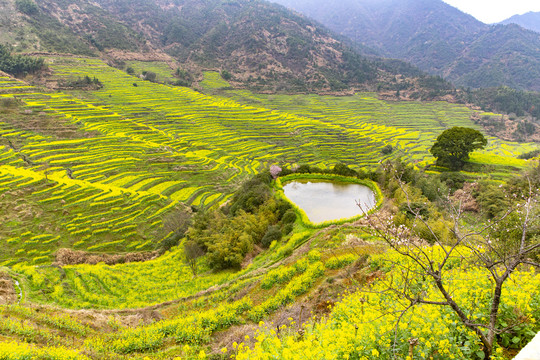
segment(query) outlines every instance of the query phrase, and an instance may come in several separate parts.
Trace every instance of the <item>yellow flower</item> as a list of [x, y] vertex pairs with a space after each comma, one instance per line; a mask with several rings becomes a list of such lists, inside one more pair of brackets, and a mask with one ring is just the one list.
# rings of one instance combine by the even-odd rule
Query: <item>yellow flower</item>
[[372, 353], [372, 356], [377, 357], [379, 356], [379, 353], [377, 349], [373, 349], [371, 353]]

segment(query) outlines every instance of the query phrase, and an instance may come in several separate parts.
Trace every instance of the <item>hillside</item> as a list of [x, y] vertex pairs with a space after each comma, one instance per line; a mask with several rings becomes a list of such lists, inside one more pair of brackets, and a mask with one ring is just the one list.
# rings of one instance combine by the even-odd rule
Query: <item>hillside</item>
[[[379, 78], [377, 66], [363, 58], [320, 25], [296, 15], [282, 7], [263, 1], [245, 1], [189, 0], [172, 2], [151, 0], [90, 2], [85, 0], [67, 0], [63, 1], [45, 0], [23, 0], [35, 6], [27, 10], [18, 9], [12, 0], [5, 0], [6, 28], [11, 29], [4, 37], [6, 43], [15, 45], [17, 50], [32, 50], [100, 56], [118, 64], [128, 60], [163, 60], [178, 64], [193, 77], [199, 77], [202, 69], [219, 69], [231, 72], [233, 84], [264, 90], [319, 91], [337, 91], [353, 87], [370, 87]], [[15, 17], [25, 35], [8, 24]]]
[[426, 71], [443, 76], [457, 85], [474, 88], [505, 85], [520, 89], [540, 90], [539, 83], [540, 53], [537, 49], [540, 45], [540, 35], [516, 26], [489, 26], [441, 1], [414, 0], [400, 1], [395, 0], [373, 1], [301, 1], [277, 0], [276, 2], [290, 7], [322, 23], [338, 33], [354, 41], [376, 49], [384, 56], [397, 58], [408, 61]]
[[507, 19], [499, 23], [501, 24], [515, 24], [519, 25], [524, 28], [540, 33], [540, 12], [530, 12], [520, 15], [515, 15]]

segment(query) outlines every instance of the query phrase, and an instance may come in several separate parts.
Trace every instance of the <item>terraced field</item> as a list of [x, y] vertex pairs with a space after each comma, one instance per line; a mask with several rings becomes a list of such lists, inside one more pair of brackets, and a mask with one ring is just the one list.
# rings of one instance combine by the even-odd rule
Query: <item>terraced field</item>
[[[44, 92], [11, 78], [0, 78], [1, 97], [6, 101], [14, 98], [23, 104], [19, 111], [0, 122], [0, 187], [2, 194], [0, 206], [13, 209], [2, 219], [7, 226], [0, 228], [0, 243], [5, 250], [0, 256], [0, 264], [9, 265], [22, 261], [35, 264], [51, 262], [54, 251], [59, 247], [112, 252], [151, 250], [168, 233], [163, 224], [163, 217], [187, 205], [208, 206], [225, 201], [243, 179], [274, 163], [291, 166], [302, 162], [327, 168], [341, 161], [355, 168], [372, 167], [385, 158], [380, 151], [388, 143], [397, 149], [391, 156], [399, 156], [425, 164], [431, 161], [428, 151], [434, 139], [442, 129], [452, 125], [472, 126], [467, 108], [446, 103], [390, 103], [378, 100], [373, 94], [358, 94], [352, 97], [257, 95], [244, 91], [230, 92], [232, 99], [204, 95], [186, 88], [171, 87], [142, 80], [110, 67], [96, 59], [50, 57], [48, 61], [56, 79], [95, 76], [104, 84], [103, 90], [91, 92]], [[483, 156], [474, 157], [478, 161], [509, 163], [505, 158], [533, 149], [529, 144], [511, 144], [490, 138], [490, 145]], [[206, 73], [205, 86], [224, 87], [217, 73]], [[49, 126], [29, 126], [24, 117], [36, 121], [50, 121]], [[513, 167], [526, 166], [526, 162], [513, 160]]]
[[[50, 92], [7, 77], [0, 77], [0, 236], [0, 272], [18, 280], [23, 291], [20, 300], [30, 299], [32, 306], [0, 306], [0, 358], [12, 354], [55, 359], [132, 359], [207, 358], [205, 351], [213, 350], [213, 357], [255, 358], [268, 352], [287, 356], [275, 331], [262, 324], [257, 334], [255, 324], [273, 316], [280, 321], [274, 325], [292, 345], [301, 326], [290, 321], [287, 312], [279, 314], [286, 306], [300, 324], [309, 317], [296, 302], [308, 298], [313, 308], [323, 315], [331, 311], [324, 297], [346, 299], [326, 322], [304, 325], [306, 339], [327, 339], [338, 336], [346, 340], [343, 348], [358, 349], [358, 357], [385, 351], [376, 340], [355, 331], [348, 316], [364, 319], [364, 302], [355, 295], [334, 294], [331, 284], [339, 281], [340, 290], [353, 283], [344, 267], [376, 258], [383, 248], [370, 242], [371, 237], [358, 228], [346, 225], [318, 230], [306, 229], [297, 223], [292, 233], [255, 258], [241, 271], [212, 272], [204, 257], [198, 259], [199, 274], [195, 277], [184, 261], [183, 247], [177, 247], [158, 258], [140, 263], [55, 266], [53, 262], [56, 249], [66, 247], [97, 252], [115, 253], [152, 250], [171, 233], [166, 221], [189, 206], [208, 207], [225, 202], [244, 179], [275, 163], [290, 166], [304, 163], [326, 168], [342, 162], [356, 169], [373, 168], [382, 160], [400, 156], [421, 166], [434, 162], [428, 151], [436, 136], [446, 128], [456, 125], [475, 127], [469, 119], [471, 111], [462, 106], [445, 103], [385, 102], [368, 93], [347, 97], [304, 95], [262, 95], [230, 89], [217, 73], [207, 73], [201, 85], [220, 96], [148, 82], [108, 66], [96, 58], [51, 57], [47, 59], [56, 79], [96, 76], [105, 86], [97, 91]], [[529, 163], [514, 156], [535, 149], [535, 144], [513, 144], [490, 138], [487, 150], [472, 155], [473, 163], [490, 168], [490, 177], [503, 180]], [[456, 343], [462, 341], [449, 315], [433, 311], [419, 320], [413, 316], [406, 321], [427, 321]], [[384, 319], [363, 330], [381, 332], [387, 349], [392, 320]], [[342, 350], [329, 347], [303, 346], [313, 352], [324, 351], [326, 358], [340, 358]], [[510, 301], [519, 311], [538, 300], [538, 290], [532, 289], [530, 298]], [[422, 345], [428, 357], [444, 345]], [[213, 345], [225, 344], [223, 348], [207, 349], [212, 336], [222, 338]], [[520, 274], [525, 279], [538, 283], [538, 276], [532, 272]], [[382, 148], [390, 144], [394, 153], [383, 156]], [[257, 339], [243, 339], [247, 332], [257, 335]], [[404, 332], [404, 339], [419, 334]], [[270, 347], [263, 343], [265, 337], [271, 340]], [[446, 324], [436, 320], [445, 315]], [[464, 349], [451, 348], [457, 354]], [[295, 356], [303, 358], [301, 349]]]
[[[427, 164], [433, 161], [427, 150], [432, 146], [435, 139], [441, 132], [453, 126], [469, 127], [482, 130], [469, 119], [472, 111], [465, 106], [443, 102], [390, 102], [379, 100], [375, 93], [357, 93], [352, 96], [289, 95], [277, 94], [256, 94], [246, 90], [227, 90], [218, 92], [220, 96], [243, 103], [289, 113], [331, 124], [341, 124], [345, 127], [355, 128], [364, 123], [376, 126], [383, 126], [393, 130], [404, 130], [409, 133], [411, 137], [396, 137], [394, 133], [384, 133], [374, 137], [393, 145], [399, 155], [406, 159]], [[488, 145], [484, 151], [480, 153], [514, 158], [522, 153], [536, 148], [536, 144], [528, 143], [516, 143], [506, 142], [494, 137], [488, 137]], [[224, 87], [217, 72], [208, 72], [204, 74], [209, 80], [200, 84], [208, 91], [213, 92]], [[526, 166], [526, 162], [520, 161], [511, 161], [516, 166]], [[479, 163], [488, 164], [492, 162], [485, 159]]]

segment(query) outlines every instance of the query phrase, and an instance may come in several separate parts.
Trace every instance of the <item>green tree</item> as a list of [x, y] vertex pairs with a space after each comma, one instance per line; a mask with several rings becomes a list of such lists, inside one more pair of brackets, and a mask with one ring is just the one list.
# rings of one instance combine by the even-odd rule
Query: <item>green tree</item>
[[43, 58], [35, 58], [23, 55], [11, 55], [12, 47], [8, 45], [0, 44], [0, 70], [5, 72], [16, 76], [21, 74], [34, 73], [44, 68], [45, 66]]
[[221, 73], [222, 78], [227, 81], [231, 80], [232, 76], [230, 72], [226, 70], [222, 70]]
[[430, 150], [431, 154], [437, 158], [437, 165], [443, 166], [455, 170], [460, 170], [469, 158], [469, 153], [477, 149], [482, 149], [487, 145], [487, 141], [481, 132], [478, 131], [471, 128], [459, 127], [455, 127], [446, 130], [439, 135], [436, 141]]

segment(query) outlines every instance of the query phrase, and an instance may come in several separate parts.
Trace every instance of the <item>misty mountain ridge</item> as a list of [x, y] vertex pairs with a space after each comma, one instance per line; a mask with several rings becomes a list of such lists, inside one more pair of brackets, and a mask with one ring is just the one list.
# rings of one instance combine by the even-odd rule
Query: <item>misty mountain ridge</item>
[[511, 24], [516, 24], [526, 29], [534, 31], [540, 33], [540, 12], [528, 12], [521, 15], [515, 15], [499, 23], [504, 25]]
[[338, 33], [360, 44], [374, 48], [383, 56], [396, 58], [411, 62], [423, 70], [443, 76], [458, 85], [467, 87], [510, 86], [520, 89], [540, 91], [540, 34], [535, 33], [514, 25], [487, 25], [440, 0], [343, 0], [337, 1], [315, 0], [274, 0], [322, 23]]

